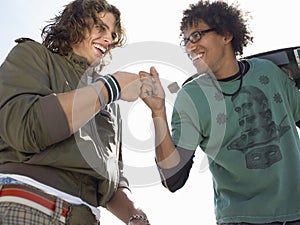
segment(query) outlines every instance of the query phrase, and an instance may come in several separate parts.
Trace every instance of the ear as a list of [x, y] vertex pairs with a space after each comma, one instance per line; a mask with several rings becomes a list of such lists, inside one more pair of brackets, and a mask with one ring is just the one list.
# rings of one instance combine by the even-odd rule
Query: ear
[[230, 33], [226, 33], [223, 37], [224, 42], [227, 44], [231, 42], [233, 38], [232, 34]]

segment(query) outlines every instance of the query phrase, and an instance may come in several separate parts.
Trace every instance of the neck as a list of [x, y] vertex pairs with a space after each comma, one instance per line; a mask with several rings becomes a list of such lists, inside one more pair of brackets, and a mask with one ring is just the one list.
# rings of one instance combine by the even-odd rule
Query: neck
[[233, 81], [238, 79], [240, 80], [238, 89], [232, 93], [227, 93], [223, 92], [220, 88], [216, 83], [217, 82], [213, 80], [215, 79], [211, 79], [212, 83], [217, 90], [225, 96], [233, 96], [237, 94], [238, 94], [242, 87], [243, 81], [243, 76], [246, 72], [246, 67], [244, 63], [242, 62], [238, 62], [238, 68], [239, 68], [237, 73], [233, 75], [222, 79], [223, 80], [218, 79], [218, 81]]
[[237, 60], [235, 60], [228, 63], [222, 65], [219, 70], [213, 72], [214, 75], [216, 80], [226, 80], [231, 78], [232, 77], [236, 77], [240, 70], [239, 65]]

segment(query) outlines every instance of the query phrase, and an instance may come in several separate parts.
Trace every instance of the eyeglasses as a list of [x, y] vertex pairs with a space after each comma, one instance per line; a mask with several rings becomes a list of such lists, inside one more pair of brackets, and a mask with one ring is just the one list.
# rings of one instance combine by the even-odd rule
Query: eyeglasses
[[216, 30], [214, 28], [210, 28], [210, 29], [200, 31], [196, 31], [191, 34], [188, 38], [184, 38], [180, 43], [181, 48], [182, 47], [186, 47], [186, 46], [189, 40], [191, 43], [195, 43], [197, 42], [201, 39], [203, 35], [209, 32], [214, 31]]

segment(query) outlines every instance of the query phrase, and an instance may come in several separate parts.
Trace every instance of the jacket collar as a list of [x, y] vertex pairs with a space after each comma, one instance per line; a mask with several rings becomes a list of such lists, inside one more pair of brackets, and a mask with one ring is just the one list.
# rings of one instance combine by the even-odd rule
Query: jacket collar
[[69, 52], [66, 56], [67, 60], [73, 65], [75, 66], [73, 67], [79, 67], [84, 70], [86, 70], [88, 68], [88, 64], [86, 58], [83, 57], [76, 54], [72, 52]]

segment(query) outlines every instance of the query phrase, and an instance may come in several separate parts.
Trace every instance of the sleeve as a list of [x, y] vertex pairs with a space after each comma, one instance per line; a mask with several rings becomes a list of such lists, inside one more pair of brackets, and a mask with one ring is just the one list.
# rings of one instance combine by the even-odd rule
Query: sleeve
[[291, 110], [292, 110], [293, 116], [297, 126], [299, 127], [300, 121], [300, 91], [296, 86], [295, 82], [287, 78], [287, 76], [285, 76], [285, 90], [287, 90], [288, 99]]
[[[172, 139], [175, 146], [179, 153], [180, 157], [180, 163], [176, 167], [169, 169], [164, 169], [157, 165], [162, 181], [163, 186], [172, 192], [174, 192], [184, 186], [189, 176], [190, 171], [192, 167], [196, 148], [198, 147], [202, 137], [200, 130], [198, 111], [197, 107], [191, 97], [192, 96], [193, 86], [188, 86], [187, 84], [186, 88], [181, 89], [178, 94], [174, 105], [171, 124], [172, 130]], [[199, 89], [197, 89], [197, 90], [199, 94]]]
[[265, 61], [269, 64], [269, 68], [271, 68], [273, 73], [278, 75], [277, 78], [281, 81], [282, 85], [283, 86], [281, 86], [285, 94], [286, 94], [288, 107], [291, 109], [291, 112], [295, 122], [297, 125], [297, 122], [300, 123], [300, 91], [296, 84], [295, 80], [290, 79], [288, 75], [278, 66], [272, 62], [268, 60]]
[[181, 148], [177, 148], [178, 151], [180, 156], [180, 162], [176, 167], [169, 169], [165, 169], [161, 168], [157, 163], [157, 165], [162, 182], [162, 185], [168, 189], [169, 191], [174, 192], [184, 186], [189, 176], [189, 174], [193, 164], [193, 159], [195, 155], [195, 151], [188, 150]]
[[171, 124], [172, 139], [174, 144], [179, 147], [193, 151], [198, 147], [200, 142], [202, 141], [200, 121], [198, 111], [197, 105], [191, 97], [191, 90], [187, 89], [181, 89], [177, 96], [174, 106], [172, 115]]
[[[42, 45], [32, 41], [26, 41], [15, 46], [9, 54], [5, 61], [0, 68], [0, 135], [1, 139], [11, 147], [21, 152], [36, 153], [61, 140], [71, 134], [67, 125], [66, 119], [62, 109], [56, 97], [50, 87], [49, 78], [47, 51]], [[47, 108], [43, 110], [43, 105], [49, 105], [52, 109]], [[52, 136], [48, 133], [52, 130]], [[53, 126], [59, 126], [54, 129]], [[55, 121], [54, 123], [48, 121]]]
[[118, 186], [118, 188], [125, 188], [129, 190], [130, 192], [131, 190], [129, 186], [129, 182], [128, 180], [124, 175], [124, 166], [122, 157], [122, 153], [121, 148], [122, 148], [120, 145], [119, 165], [119, 169], [120, 175]]
[[119, 150], [118, 149], [119, 154], [118, 158], [119, 164], [119, 168], [120, 176], [119, 181], [118, 188], [126, 188], [131, 192], [128, 179], [124, 176], [124, 170], [123, 153], [123, 147], [122, 136], [123, 138], [122, 131], [122, 122], [120, 108], [118, 104], [114, 104], [115, 107], [117, 108], [118, 126], [119, 131], [117, 136], [118, 136]]

